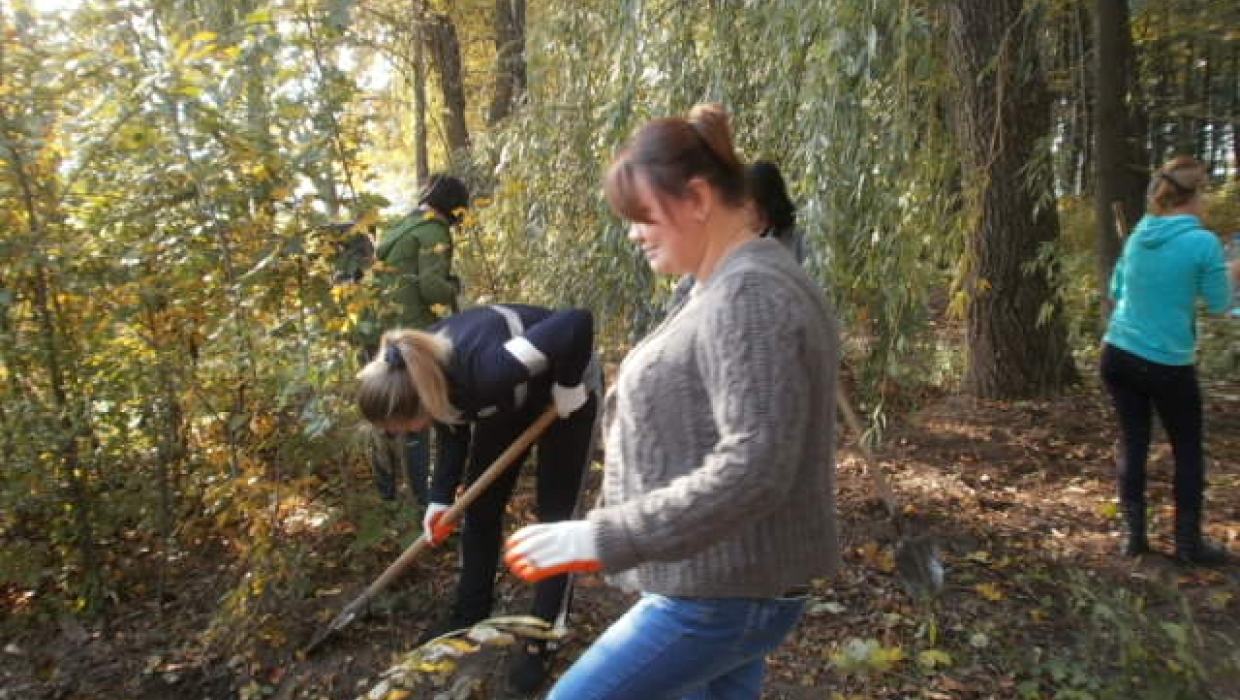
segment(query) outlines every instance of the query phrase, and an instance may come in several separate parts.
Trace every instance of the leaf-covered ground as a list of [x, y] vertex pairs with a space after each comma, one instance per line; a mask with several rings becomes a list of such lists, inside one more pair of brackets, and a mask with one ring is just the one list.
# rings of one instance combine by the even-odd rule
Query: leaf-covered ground
[[[1240, 698], [1240, 566], [1185, 568], [1171, 562], [1171, 458], [1164, 444], [1155, 446], [1150, 483], [1156, 553], [1135, 561], [1119, 557], [1113, 475], [1115, 430], [1109, 407], [1095, 385], [1051, 401], [1004, 403], [945, 397], [893, 422], [879, 457], [904, 507], [910, 532], [935, 538], [947, 567], [946, 589], [935, 600], [914, 601], [898, 585], [892, 551], [898, 536], [874, 494], [863, 457], [847, 448], [841, 452], [839, 479], [846, 566], [838, 580], [817, 582], [807, 616], [793, 637], [772, 656], [766, 698], [790, 700], [876, 698]], [[133, 593], [106, 625], [52, 620], [6, 625], [0, 657], [0, 699], [327, 698], [504, 698], [504, 646], [487, 646], [450, 664], [406, 664], [411, 673], [382, 679], [385, 670], [407, 660], [418, 634], [444, 609], [453, 583], [454, 554], [442, 551], [424, 559], [376, 602], [371, 612], [310, 658], [295, 651], [399, 553], [399, 539], [388, 536], [362, 553], [348, 550], [357, 530], [339, 529], [312, 542], [317, 561], [305, 563], [302, 590], [274, 598], [298, 602], [243, 611], [246, 639], [202, 633], [244, 564], [209, 543], [182, 561], [161, 592], [154, 582]], [[1206, 387], [1210, 465], [1208, 533], [1237, 552], [1240, 545], [1240, 387], [1234, 382]], [[570, 635], [557, 666], [557, 673], [633, 599], [588, 577], [579, 584]], [[497, 613], [524, 614], [528, 588], [504, 574]], [[413, 515], [392, 513], [387, 525], [408, 534]], [[514, 521], [530, 518], [529, 497], [521, 496], [514, 505]]]

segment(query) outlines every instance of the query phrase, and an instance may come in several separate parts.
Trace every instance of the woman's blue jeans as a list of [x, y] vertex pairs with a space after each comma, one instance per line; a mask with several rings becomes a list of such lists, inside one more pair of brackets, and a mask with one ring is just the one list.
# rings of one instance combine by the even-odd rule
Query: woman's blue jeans
[[804, 609], [805, 597], [762, 599], [730, 598], [678, 598], [647, 594], [588, 649], [560, 679], [546, 698], [553, 700], [754, 700], [759, 699], [766, 666], [765, 656], [777, 647], [794, 628]]

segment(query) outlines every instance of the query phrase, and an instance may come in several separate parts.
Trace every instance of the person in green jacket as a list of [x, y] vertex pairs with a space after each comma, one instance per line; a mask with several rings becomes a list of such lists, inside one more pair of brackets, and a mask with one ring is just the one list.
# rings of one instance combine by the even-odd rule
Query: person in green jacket
[[[386, 229], [376, 250], [376, 265], [375, 283], [384, 302], [376, 319], [379, 332], [401, 328], [414, 330], [423, 329], [457, 310], [457, 296], [461, 290], [459, 280], [452, 272], [453, 243], [450, 228], [459, 223], [469, 200], [468, 188], [459, 178], [437, 172], [430, 177], [418, 200], [418, 207]], [[413, 495], [420, 504], [425, 505], [428, 497], [429, 446], [428, 433], [409, 434], [405, 452], [405, 467]], [[396, 470], [391, 467], [400, 458], [391, 444], [378, 444], [372, 459], [378, 491], [387, 501], [396, 498]]]
[[[376, 259], [383, 264], [376, 276], [385, 297], [396, 302], [394, 315], [382, 319], [385, 331], [394, 328], [422, 329], [436, 322], [455, 307], [459, 284], [451, 272], [453, 244], [449, 227], [458, 223], [468, 201], [468, 189], [462, 181], [452, 176], [437, 174], [431, 177], [419, 200], [419, 207], [386, 230], [376, 252]], [[437, 305], [446, 313], [436, 313]]]

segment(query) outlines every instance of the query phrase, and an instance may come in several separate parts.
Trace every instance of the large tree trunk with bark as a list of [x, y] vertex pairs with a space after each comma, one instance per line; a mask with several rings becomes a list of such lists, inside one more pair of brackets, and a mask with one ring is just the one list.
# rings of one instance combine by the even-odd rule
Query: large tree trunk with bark
[[488, 116], [489, 123], [495, 124], [510, 114], [525, 92], [526, 82], [525, 40], [526, 36], [526, 0], [495, 0], [494, 26], [496, 49], [495, 82], [494, 93]]
[[460, 45], [454, 24], [448, 16], [440, 13], [430, 13], [427, 18], [426, 30], [427, 42], [442, 94], [443, 113], [442, 120], [448, 149], [453, 160], [457, 153], [470, 149], [470, 139], [466, 121], [466, 106]]
[[1105, 299], [1112, 270], [1121, 251], [1121, 232], [1117, 228], [1113, 208], [1118, 202], [1126, 226], [1131, 227], [1143, 213], [1148, 159], [1144, 147], [1144, 135], [1141, 131], [1142, 118], [1138, 115], [1136, 102], [1137, 70], [1135, 64], [1127, 0], [1095, 0], [1095, 29], [1097, 52], [1096, 163], [1095, 210], [1097, 218], [1097, 269], [1099, 285]]
[[1068, 348], [1063, 317], [1052, 287], [1053, 271], [1039, 262], [1046, 246], [1056, 243], [1059, 233], [1053, 190], [1050, 155], [1045, 139], [1050, 129], [1050, 97], [1038, 65], [1035, 29], [1020, 0], [950, 0], [950, 59], [959, 84], [956, 123], [961, 144], [965, 190], [975, 196], [976, 227], [967, 235], [965, 289], [968, 295], [967, 328], [968, 354], [963, 389], [972, 395], [990, 398], [1021, 398], [1054, 393], [1077, 378]]

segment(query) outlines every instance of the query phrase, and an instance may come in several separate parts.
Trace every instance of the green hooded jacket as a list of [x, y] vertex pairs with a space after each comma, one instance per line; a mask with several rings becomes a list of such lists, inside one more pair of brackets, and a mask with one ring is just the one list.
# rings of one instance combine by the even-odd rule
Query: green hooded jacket
[[432, 210], [419, 208], [386, 229], [376, 252], [376, 259], [383, 263], [375, 277], [380, 295], [389, 311], [380, 315], [380, 332], [399, 327], [417, 329], [425, 328], [440, 319], [435, 307], [439, 306], [444, 316], [456, 307], [457, 285], [450, 275], [453, 249], [448, 223]]

